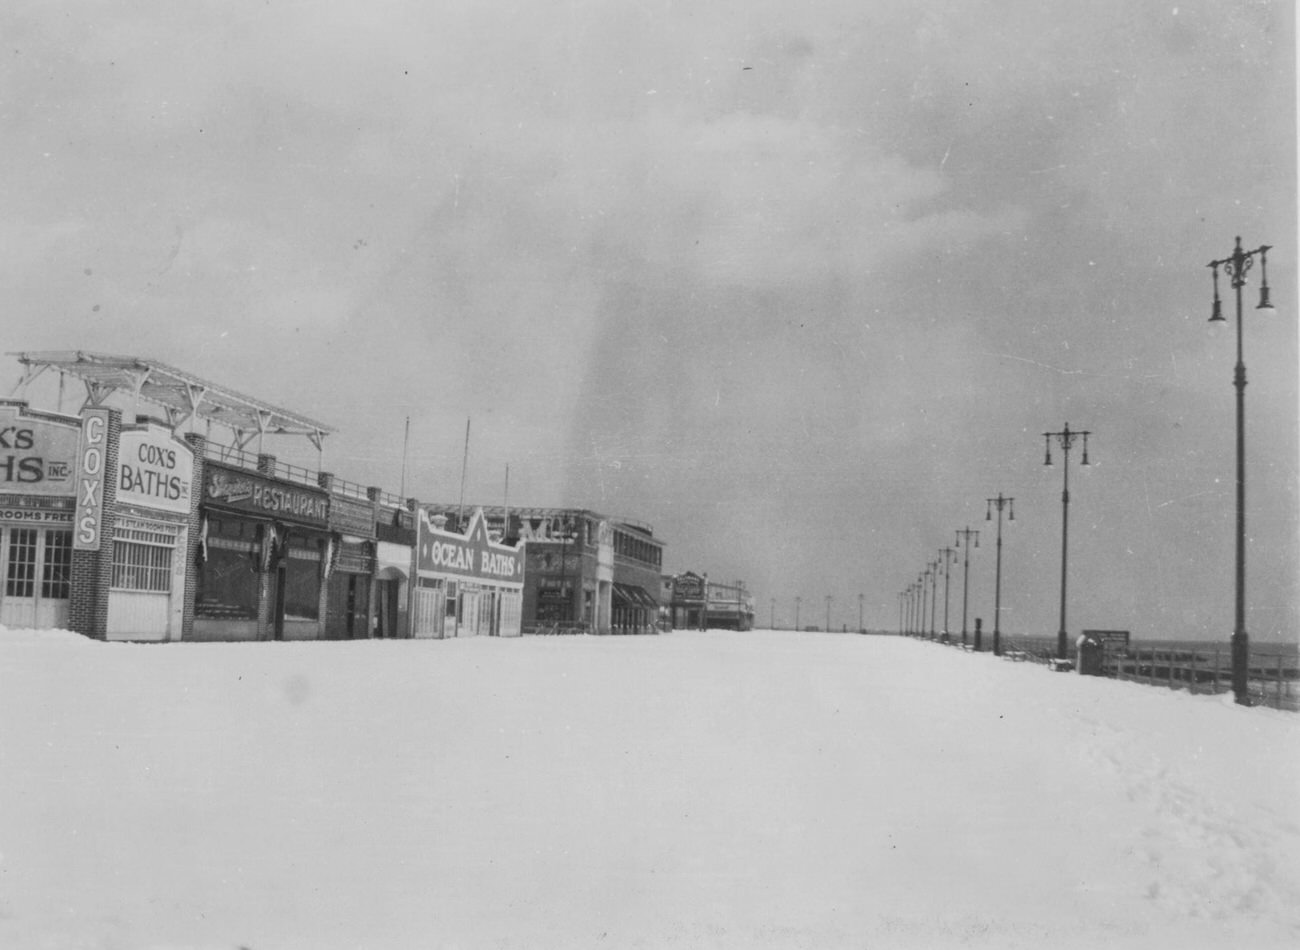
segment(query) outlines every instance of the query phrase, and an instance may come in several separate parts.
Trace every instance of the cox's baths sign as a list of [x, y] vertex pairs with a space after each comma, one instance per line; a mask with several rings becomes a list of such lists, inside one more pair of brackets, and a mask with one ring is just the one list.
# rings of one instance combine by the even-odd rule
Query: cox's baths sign
[[73, 495], [82, 423], [76, 418], [28, 410], [26, 403], [19, 401], [0, 401], [0, 493], [19, 493], [31, 495]]
[[476, 510], [465, 535], [449, 532], [434, 524], [427, 509], [419, 510], [417, 530], [417, 571], [426, 575], [452, 575], [498, 585], [522, 585], [524, 578], [524, 558], [522, 550], [492, 542], [487, 533], [486, 522], [481, 509]]
[[78, 458], [76, 505], [74, 520], [73, 550], [99, 551], [104, 517], [105, 481], [108, 475], [108, 445], [109, 411], [101, 408], [86, 408], [82, 414]]
[[227, 468], [211, 462], [205, 469], [203, 502], [311, 526], [326, 527], [329, 511], [329, 496], [324, 492], [274, 480], [242, 469]]
[[123, 428], [120, 439], [118, 485], [118, 501], [185, 514], [189, 512], [194, 463], [192, 450], [184, 443], [172, 437], [169, 428], [151, 425], [145, 428]]

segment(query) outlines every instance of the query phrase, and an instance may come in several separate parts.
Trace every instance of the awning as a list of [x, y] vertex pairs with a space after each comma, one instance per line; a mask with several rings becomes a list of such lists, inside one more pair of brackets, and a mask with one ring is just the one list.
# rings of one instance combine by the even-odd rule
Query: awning
[[642, 588], [636, 585], [613, 583], [613, 593], [614, 605], [624, 607], [639, 607], [657, 610], [657, 602]]

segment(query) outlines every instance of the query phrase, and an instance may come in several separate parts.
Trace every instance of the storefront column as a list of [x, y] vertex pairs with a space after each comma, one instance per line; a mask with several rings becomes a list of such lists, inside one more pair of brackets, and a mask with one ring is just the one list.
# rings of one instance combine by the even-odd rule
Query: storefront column
[[257, 529], [258, 545], [258, 585], [259, 589], [257, 623], [257, 640], [276, 640], [274, 602], [273, 598], [275, 593], [272, 578], [275, 567], [270, 563], [269, 550], [268, 524], [260, 524]]
[[183, 437], [193, 452], [193, 476], [190, 488], [191, 507], [189, 517], [188, 543], [183, 554], [186, 558], [185, 583], [183, 606], [181, 640], [191, 640], [193, 635], [200, 567], [200, 548], [205, 539], [201, 537], [202, 527], [201, 505], [203, 493], [207, 438], [202, 434], [188, 433]]
[[[374, 635], [377, 609], [377, 603], [380, 591], [377, 576], [379, 569], [379, 546], [377, 538], [372, 544], [372, 569], [369, 581], [370, 595], [368, 599], [368, 606], [366, 622], [366, 637], [371, 639]], [[376, 486], [368, 486], [367, 491], [367, 497], [372, 507], [372, 522], [377, 524], [380, 516], [380, 497], [382, 493], [382, 489]]]
[[[68, 612], [69, 627], [74, 631], [95, 639], [106, 640], [108, 625], [108, 590], [112, 572], [113, 536], [117, 503], [117, 483], [108, 473], [117, 473], [121, 420], [121, 411], [112, 408], [92, 407], [105, 413], [107, 418], [98, 473], [88, 477], [100, 479], [102, 483], [98, 530], [99, 545], [95, 550], [76, 549], [75, 539], [82, 526], [73, 522], [74, 546], [71, 557], [71, 587]], [[77, 484], [79, 492], [84, 476], [84, 447], [79, 451]], [[83, 414], [83, 432], [86, 419]]]

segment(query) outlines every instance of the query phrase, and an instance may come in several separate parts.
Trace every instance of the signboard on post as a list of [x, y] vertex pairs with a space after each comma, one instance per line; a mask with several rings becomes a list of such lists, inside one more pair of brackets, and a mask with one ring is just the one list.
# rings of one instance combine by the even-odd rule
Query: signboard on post
[[1115, 630], [1083, 630], [1082, 634], [1099, 642], [1104, 648], [1111, 649], [1121, 646], [1127, 648], [1130, 642], [1130, 632]]

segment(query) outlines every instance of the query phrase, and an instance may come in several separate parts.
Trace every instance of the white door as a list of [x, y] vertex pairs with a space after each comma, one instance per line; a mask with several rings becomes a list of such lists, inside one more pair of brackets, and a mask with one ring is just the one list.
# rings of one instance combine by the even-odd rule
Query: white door
[[166, 641], [170, 633], [169, 624], [171, 617], [171, 593], [110, 590], [108, 602], [107, 639], [115, 640]]
[[415, 594], [414, 614], [411, 625], [411, 636], [418, 638], [437, 638], [442, 636], [444, 607], [444, 593], [441, 589], [417, 587]]
[[461, 601], [460, 622], [456, 632], [456, 636], [476, 636], [480, 634], [481, 612], [481, 592], [465, 590], [462, 594]]
[[0, 532], [0, 564], [4, 579], [3, 596], [0, 600], [0, 623], [14, 629], [46, 629], [67, 627], [70, 590], [72, 531], [29, 527], [9, 527]]

